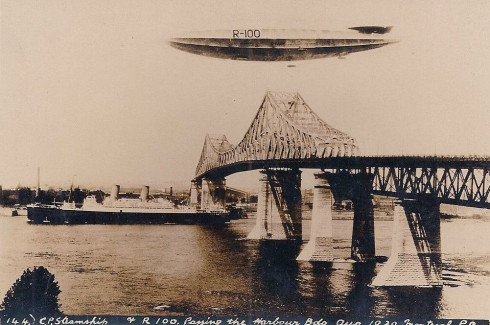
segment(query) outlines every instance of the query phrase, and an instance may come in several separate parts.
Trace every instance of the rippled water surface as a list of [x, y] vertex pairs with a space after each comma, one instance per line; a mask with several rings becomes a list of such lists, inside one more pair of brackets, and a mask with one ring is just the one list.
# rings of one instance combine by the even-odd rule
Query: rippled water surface
[[[452, 219], [441, 223], [444, 285], [443, 289], [411, 288], [370, 288], [369, 284], [382, 267], [381, 263], [368, 264], [295, 262], [301, 247], [286, 243], [261, 243], [244, 239], [255, 223], [255, 219], [235, 220], [226, 228], [179, 225], [74, 225], [70, 226], [32, 225], [26, 223], [26, 217], [10, 217], [1, 215], [0, 223], [0, 292], [2, 296], [27, 267], [43, 265], [54, 274], [62, 291], [60, 298], [63, 311], [68, 314], [183, 314], [314, 316], [381, 316], [459, 318], [468, 317], [489, 319], [490, 313], [490, 222], [476, 219]], [[349, 258], [352, 220], [334, 220], [334, 235], [335, 257]], [[392, 221], [375, 221], [377, 255], [390, 256]], [[308, 240], [310, 221], [304, 220], [304, 238]]]

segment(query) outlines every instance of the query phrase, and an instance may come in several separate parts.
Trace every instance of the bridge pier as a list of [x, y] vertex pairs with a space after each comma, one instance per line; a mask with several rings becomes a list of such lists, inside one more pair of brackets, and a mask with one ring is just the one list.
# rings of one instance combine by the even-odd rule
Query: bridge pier
[[310, 237], [309, 241], [296, 259], [302, 261], [333, 261], [333, 252], [332, 215], [332, 196], [328, 182], [327, 182], [325, 173], [314, 173], [315, 183], [313, 191], [313, 205]]
[[372, 200], [372, 187], [373, 175], [364, 173], [352, 174], [345, 172], [339, 172], [337, 173], [326, 173], [327, 179], [330, 184], [334, 196], [336, 200], [348, 199], [353, 202], [354, 214], [351, 253], [351, 258], [359, 262], [366, 262], [375, 259], [375, 245], [374, 222], [374, 212]]
[[395, 205], [393, 231], [393, 240], [391, 256], [373, 282], [371, 286], [427, 286], [431, 287], [442, 286], [442, 271], [440, 225], [439, 204], [436, 200], [404, 200], [399, 202]]
[[351, 256], [353, 259], [359, 262], [364, 262], [376, 259], [375, 258], [375, 244], [374, 221], [374, 212], [372, 188], [373, 175], [365, 174], [358, 174], [356, 181], [356, 186], [354, 190], [355, 196], [352, 198], [354, 210], [353, 233], [352, 237]]
[[205, 211], [216, 210], [224, 210], [226, 207], [225, 203], [226, 195], [226, 181], [224, 178], [218, 179], [208, 179], [202, 178], [201, 203], [201, 210], [207, 210]]
[[301, 202], [301, 172], [297, 169], [274, 170], [269, 169], [261, 172], [262, 175], [259, 181], [259, 187], [256, 224], [254, 228], [247, 237], [248, 239], [295, 240], [300, 240], [302, 235]]
[[[259, 180], [258, 199], [257, 206], [256, 223], [253, 229], [246, 238], [251, 239], [265, 239], [269, 237], [268, 231], [274, 230], [278, 230], [282, 229], [282, 225], [278, 224], [279, 215], [275, 204], [276, 203], [272, 204], [273, 200], [269, 183], [264, 171], [261, 171], [261, 177]], [[276, 226], [272, 228], [272, 222], [275, 221]], [[272, 233], [270, 233], [270, 237], [272, 237]]]
[[202, 183], [201, 183], [197, 181], [191, 181], [190, 200], [189, 205], [193, 207], [195, 207], [199, 206], [200, 194], [201, 196], [202, 188]]

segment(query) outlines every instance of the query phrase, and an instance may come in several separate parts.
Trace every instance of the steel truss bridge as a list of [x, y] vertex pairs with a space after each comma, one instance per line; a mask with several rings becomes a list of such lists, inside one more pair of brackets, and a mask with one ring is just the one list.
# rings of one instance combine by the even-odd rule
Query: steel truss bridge
[[238, 145], [232, 146], [224, 135], [207, 135], [196, 171], [195, 181], [203, 179], [221, 179], [234, 173], [258, 169], [290, 169], [309, 168], [326, 170], [337, 173], [364, 174], [372, 175], [372, 189], [374, 194], [396, 197], [403, 199], [417, 199], [421, 197], [432, 197], [440, 203], [490, 209], [490, 157], [398, 156], [357, 156], [358, 148], [355, 140], [345, 133], [335, 129], [326, 123], [314, 113], [298, 93], [267, 92], [255, 117], [245, 135]]
[[260, 169], [256, 224], [246, 238], [262, 240], [302, 240], [301, 173], [299, 169], [308, 168], [323, 170], [315, 174], [310, 239], [296, 260], [305, 261], [333, 261], [332, 197], [336, 201], [347, 199], [352, 201], [354, 210], [351, 252], [351, 258], [359, 263], [376, 260], [375, 242], [373, 194], [395, 197], [399, 199], [394, 205], [392, 251], [389, 259], [373, 281], [372, 286], [443, 286], [442, 269], [440, 223], [440, 203], [490, 209], [490, 157], [359, 156], [356, 141], [345, 133], [335, 129], [318, 117], [305, 102], [299, 94], [291, 93], [268, 92], [244, 137], [237, 146], [232, 146], [224, 135], [207, 135], [191, 188], [191, 203], [203, 209], [225, 208], [225, 177], [238, 172]]

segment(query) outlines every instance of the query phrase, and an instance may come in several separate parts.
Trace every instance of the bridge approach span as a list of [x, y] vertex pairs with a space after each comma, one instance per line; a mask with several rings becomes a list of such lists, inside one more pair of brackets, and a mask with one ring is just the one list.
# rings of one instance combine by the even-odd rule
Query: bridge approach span
[[373, 194], [396, 197], [402, 199], [418, 199], [421, 195], [437, 197], [440, 203], [490, 209], [490, 157], [469, 157], [417, 156], [356, 156], [354, 157], [336, 157], [321, 159], [287, 159], [253, 160], [238, 162], [218, 167], [196, 176], [195, 181], [203, 178], [212, 179], [220, 179], [235, 173], [253, 170], [262, 170], [283, 168], [288, 169], [320, 169], [335, 172], [347, 172], [353, 174], [360, 174], [364, 173], [373, 175]]

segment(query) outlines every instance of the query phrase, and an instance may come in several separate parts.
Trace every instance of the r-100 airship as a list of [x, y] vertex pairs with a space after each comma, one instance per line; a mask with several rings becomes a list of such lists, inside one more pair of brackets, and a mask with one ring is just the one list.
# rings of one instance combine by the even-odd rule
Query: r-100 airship
[[350, 53], [375, 49], [396, 42], [395, 40], [384, 39], [383, 35], [389, 32], [392, 27], [369, 26], [360, 26], [341, 31], [313, 30], [287, 30], [253, 29], [224, 30], [208, 32], [198, 32], [190, 34], [185, 37], [173, 38], [169, 41], [170, 45], [180, 50], [195, 54], [226, 59], [256, 61], [282, 61], [305, 60], [329, 57], [342, 57]]

